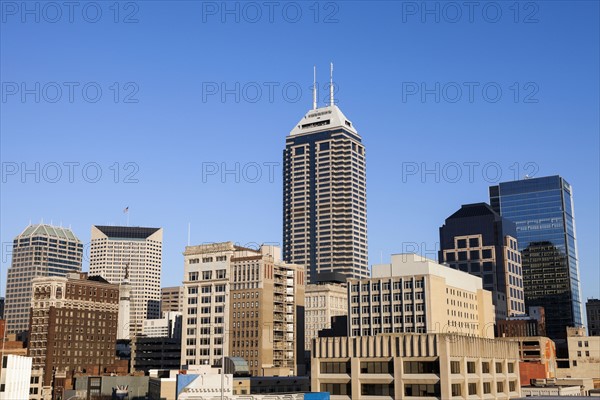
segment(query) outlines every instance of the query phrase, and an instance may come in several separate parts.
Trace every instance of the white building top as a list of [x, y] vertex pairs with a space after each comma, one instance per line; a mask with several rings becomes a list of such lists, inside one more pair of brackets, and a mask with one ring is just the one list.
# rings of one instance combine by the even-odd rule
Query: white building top
[[341, 128], [358, 135], [358, 133], [351, 122], [336, 105], [309, 110], [296, 126], [290, 133], [290, 136], [309, 134]]
[[390, 264], [376, 264], [372, 266], [372, 278], [402, 277], [420, 275], [431, 275], [440, 277], [445, 279], [446, 285], [474, 292], [479, 289], [483, 289], [482, 283], [482, 279], [474, 275], [439, 264], [433, 260], [412, 253], [392, 254]]

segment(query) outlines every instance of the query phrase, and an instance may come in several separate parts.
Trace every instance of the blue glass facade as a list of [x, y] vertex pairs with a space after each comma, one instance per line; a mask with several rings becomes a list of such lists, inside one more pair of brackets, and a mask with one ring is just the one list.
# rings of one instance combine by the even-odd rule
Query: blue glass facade
[[490, 187], [490, 205], [499, 213], [516, 224], [519, 249], [522, 253], [522, 260], [526, 306], [544, 306], [546, 313], [547, 335], [554, 339], [563, 339], [566, 335], [566, 327], [582, 325], [582, 309], [572, 192], [571, 186], [560, 176], [551, 176], [503, 183]]

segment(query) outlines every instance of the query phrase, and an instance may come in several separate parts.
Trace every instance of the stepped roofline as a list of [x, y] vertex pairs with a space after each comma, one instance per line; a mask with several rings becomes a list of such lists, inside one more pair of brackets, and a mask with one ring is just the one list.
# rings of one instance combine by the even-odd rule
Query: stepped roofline
[[341, 128], [354, 134], [359, 136], [351, 121], [344, 115], [337, 105], [323, 107], [309, 110], [305, 115], [298, 123], [291, 132], [289, 136], [295, 136], [333, 130]]

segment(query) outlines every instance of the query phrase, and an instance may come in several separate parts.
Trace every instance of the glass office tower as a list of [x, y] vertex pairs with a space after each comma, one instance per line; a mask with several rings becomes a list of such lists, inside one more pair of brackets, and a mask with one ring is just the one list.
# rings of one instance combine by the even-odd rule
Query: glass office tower
[[582, 309], [572, 190], [571, 186], [561, 176], [550, 176], [502, 183], [489, 189], [490, 203], [493, 209], [504, 217], [516, 223], [518, 245], [521, 252], [526, 306], [543, 306], [546, 312], [547, 334], [551, 339], [564, 339], [566, 335], [566, 327], [582, 325]]

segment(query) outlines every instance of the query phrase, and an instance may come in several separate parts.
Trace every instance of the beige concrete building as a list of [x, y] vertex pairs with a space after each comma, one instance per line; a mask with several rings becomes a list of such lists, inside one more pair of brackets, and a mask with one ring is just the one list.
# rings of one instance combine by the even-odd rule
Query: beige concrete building
[[315, 339], [311, 370], [312, 374], [311, 387], [313, 391], [330, 391], [332, 400], [353, 399], [357, 400], [374, 398], [383, 399], [405, 399], [417, 397], [433, 399], [507, 399], [521, 396], [518, 366], [519, 356], [517, 343], [453, 334], [383, 334], [375, 336], [322, 338]]
[[306, 285], [305, 296], [305, 350], [310, 350], [311, 340], [317, 337], [319, 330], [331, 328], [331, 317], [343, 315], [347, 315], [348, 309], [348, 301], [346, 285], [337, 283], [323, 283], [321, 284], [312, 284]]
[[262, 246], [257, 250], [236, 246], [231, 242], [186, 247], [184, 254], [184, 300], [182, 342], [182, 364], [193, 365], [219, 365], [222, 355], [244, 358], [248, 363], [251, 374], [255, 376], [285, 376], [298, 374], [298, 364], [303, 364], [304, 338], [304, 291], [305, 271], [303, 267], [281, 261], [280, 248], [272, 246]]
[[175, 287], [165, 287], [161, 289], [161, 313], [168, 312], [183, 312], [183, 286], [177, 286]]
[[494, 309], [491, 292], [483, 289], [481, 278], [439, 264], [434, 261], [415, 254], [393, 254], [391, 263], [372, 266], [372, 277], [368, 279], [349, 279], [347, 288], [349, 304], [348, 332], [352, 336], [372, 336], [381, 333], [453, 333], [492, 338], [494, 337]]
[[119, 226], [92, 226], [91, 231], [90, 264], [90, 275], [99, 275], [113, 284], [119, 284], [123, 282], [127, 268], [131, 285], [130, 296], [130, 337], [141, 334], [144, 319], [160, 318], [161, 282], [162, 250], [163, 232], [162, 228], [154, 228]]
[[567, 342], [569, 358], [569, 368], [560, 368], [561, 364], [560, 362], [557, 371], [557, 377], [562, 378], [592, 378], [600, 382], [600, 336], [587, 336], [585, 327], [567, 327]]

